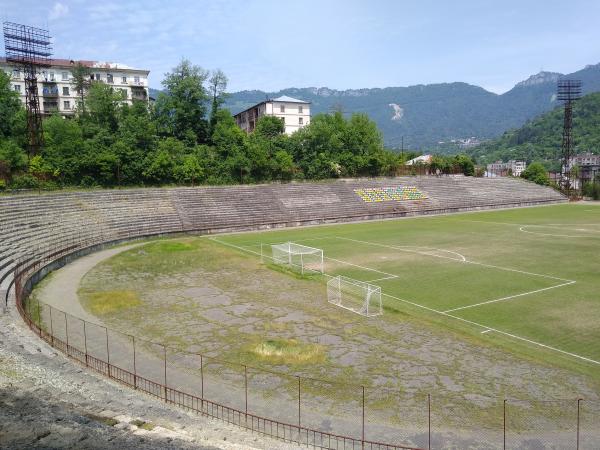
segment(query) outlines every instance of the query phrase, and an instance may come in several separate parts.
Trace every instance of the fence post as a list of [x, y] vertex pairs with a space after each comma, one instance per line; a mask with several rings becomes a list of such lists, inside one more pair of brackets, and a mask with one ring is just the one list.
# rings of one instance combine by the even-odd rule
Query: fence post
[[83, 320], [84, 341], [85, 360], [86, 366], [87, 367], [89, 366], [88, 359], [87, 341], [86, 322], [87, 321]]
[[428, 394], [428, 450], [431, 450], [431, 394]]
[[201, 382], [201, 409], [202, 413], [204, 409], [203, 407], [204, 399], [204, 386], [203, 367], [203, 357], [204, 356], [200, 355], [200, 362]]
[[135, 340], [135, 336], [132, 335], [133, 355], [133, 360], [134, 380], [134, 389], [137, 389], [137, 378], [136, 359], [136, 353]]
[[53, 309], [52, 306], [49, 306], [50, 310], [50, 327], [51, 339], [51, 343], [52, 347], [54, 347], [54, 343], [53, 326], [52, 309]]
[[300, 443], [300, 437], [301, 419], [301, 379], [299, 375], [298, 378], [298, 415], [299, 441]]
[[106, 339], [106, 343], [107, 359], [107, 367], [108, 377], [111, 378], [110, 361], [109, 342], [108, 334], [108, 330], [105, 326]]
[[[248, 411], [248, 386], [247, 371], [247, 367], [248, 366], [244, 365], [244, 369], [245, 389], [245, 411], [246, 415], [247, 415]], [[247, 418], [246, 416], [246, 420], [247, 420]]]
[[41, 339], [42, 337], [41, 318], [40, 305], [39, 298], [37, 298], [37, 308], [38, 318], [37, 323], [39, 331], [39, 335]]
[[66, 345], [67, 355], [70, 356], [69, 347], [68, 328], [68, 324], [67, 317], [66, 313], [62, 313], [64, 314], [65, 325], [66, 341]]
[[576, 450], [579, 450], [580, 446], [580, 405], [583, 400], [584, 399], [578, 398], [577, 403], [577, 427], [576, 446]]
[[163, 345], [164, 361], [164, 394], [165, 402], [167, 402], [168, 404], [167, 395], [167, 360], [166, 345]]
[[362, 447], [364, 450], [365, 438], [365, 388], [363, 384], [362, 389], [362, 431], [361, 435]]
[[507, 449], [506, 448], [506, 413], [507, 401], [508, 400], [504, 399], [503, 404], [503, 450]]

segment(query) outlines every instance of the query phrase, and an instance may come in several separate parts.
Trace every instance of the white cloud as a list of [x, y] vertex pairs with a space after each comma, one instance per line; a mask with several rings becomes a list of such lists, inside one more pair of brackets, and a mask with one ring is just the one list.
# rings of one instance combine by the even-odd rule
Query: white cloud
[[56, 2], [52, 8], [49, 14], [49, 20], [55, 20], [65, 16], [69, 14], [69, 9], [68, 5], [66, 5], [60, 2]]

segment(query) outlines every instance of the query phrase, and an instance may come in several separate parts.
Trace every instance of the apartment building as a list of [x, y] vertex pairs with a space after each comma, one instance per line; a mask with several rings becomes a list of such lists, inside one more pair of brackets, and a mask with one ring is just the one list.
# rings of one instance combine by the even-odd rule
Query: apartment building
[[[135, 101], [149, 101], [148, 88], [148, 80], [149, 70], [137, 69], [122, 64], [106, 62], [88, 61], [77, 61], [61, 59], [52, 59], [50, 67], [41, 69], [37, 77], [41, 111], [46, 114], [58, 113], [64, 116], [74, 114], [79, 96], [75, 89], [71, 71], [78, 62], [89, 68], [91, 73], [91, 80], [103, 82], [113, 86], [115, 90], [123, 93], [123, 102], [131, 104]], [[6, 62], [6, 58], [0, 58], [0, 70], [4, 70], [11, 78], [12, 88], [20, 94], [21, 100], [25, 103], [25, 84], [23, 72], [17, 67]]]
[[524, 170], [526, 169], [527, 165], [525, 161], [515, 160], [510, 160], [505, 163], [501, 161], [497, 161], [493, 163], [487, 165], [487, 171], [486, 176], [504, 176], [511, 175], [517, 177], [519, 177]]
[[279, 117], [284, 121], [285, 127], [285, 133], [289, 135], [310, 123], [310, 102], [300, 100], [286, 96], [281, 96], [274, 99], [261, 102], [235, 115], [234, 117], [238, 126], [243, 130], [249, 133], [253, 131], [259, 118], [265, 115]]

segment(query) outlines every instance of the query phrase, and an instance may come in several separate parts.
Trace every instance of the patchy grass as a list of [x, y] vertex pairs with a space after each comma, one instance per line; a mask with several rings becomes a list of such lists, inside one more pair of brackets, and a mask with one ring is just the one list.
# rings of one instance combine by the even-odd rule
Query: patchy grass
[[325, 358], [324, 348], [319, 344], [302, 343], [294, 339], [267, 339], [253, 346], [251, 351], [262, 360], [266, 360], [272, 363], [292, 364], [307, 363], [313, 363], [322, 362]]
[[154, 423], [144, 421], [139, 419], [136, 419], [132, 421], [131, 420], [130, 424], [137, 426], [137, 427], [148, 431], [152, 431], [155, 427]]
[[112, 291], [107, 291], [84, 293], [83, 298], [83, 305], [93, 314], [99, 316], [116, 313], [138, 306], [142, 304], [137, 292], [129, 290], [116, 290]]
[[107, 426], [112, 427], [119, 423], [119, 421], [113, 418], [90, 414], [85, 415], [90, 419], [103, 424]]

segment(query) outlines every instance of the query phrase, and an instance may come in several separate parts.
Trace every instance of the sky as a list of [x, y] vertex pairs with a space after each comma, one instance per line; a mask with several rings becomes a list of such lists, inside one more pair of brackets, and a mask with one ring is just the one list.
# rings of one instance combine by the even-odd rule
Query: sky
[[150, 87], [159, 88], [164, 75], [184, 57], [207, 70], [222, 69], [229, 78], [229, 91], [259, 89], [271, 92], [290, 87], [325, 87], [340, 89], [383, 87], [461, 81], [480, 86], [500, 94], [540, 70], [568, 73], [600, 62], [600, 1], [596, 0], [420, 0], [416, 1], [396, 0], [213, 0], [96, 0], [0, 0], [0, 19], [50, 29], [55, 57], [117, 62], [150, 70]]

